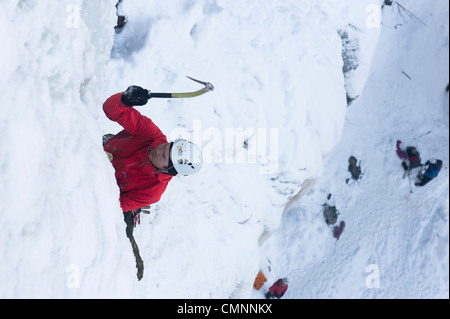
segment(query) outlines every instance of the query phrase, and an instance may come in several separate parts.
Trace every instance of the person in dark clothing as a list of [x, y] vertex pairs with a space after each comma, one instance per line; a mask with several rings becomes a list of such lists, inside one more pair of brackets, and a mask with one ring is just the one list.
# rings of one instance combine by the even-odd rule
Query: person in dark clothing
[[[361, 163], [357, 164], [357, 160], [356, 157], [352, 156], [351, 155], [348, 161], [349, 161], [348, 171], [351, 173], [352, 180], [353, 179], [356, 181], [360, 179], [361, 175]], [[346, 183], [348, 183], [349, 179], [348, 180], [347, 178]]]
[[332, 195], [330, 192], [327, 197], [327, 202], [322, 205], [323, 207], [323, 214], [327, 225], [334, 225], [337, 221], [339, 213], [336, 208], [335, 204], [334, 199], [331, 199]]
[[127, 22], [127, 18], [122, 12], [122, 1], [124, 0], [119, 0], [116, 5], [117, 24], [114, 28], [115, 28], [116, 32], [118, 32], [119, 33], [126, 24], [128, 21]]
[[406, 150], [408, 157], [409, 165], [409, 169], [417, 168], [422, 166], [421, 161], [420, 154], [415, 147], [411, 146], [408, 146]]
[[438, 159], [432, 159], [428, 160], [425, 164], [425, 168], [426, 166], [427, 168], [423, 174], [419, 173], [418, 177], [418, 181], [414, 185], [420, 187], [425, 185], [430, 181], [436, 177], [439, 173], [442, 167], [442, 161]]
[[407, 149], [402, 149], [401, 144], [403, 143], [399, 140], [398, 139], [396, 146], [396, 152], [399, 158], [403, 160], [402, 162], [402, 166], [405, 171], [409, 171], [415, 168], [420, 167], [422, 166], [421, 161], [420, 154], [414, 146], [409, 146], [405, 148]]

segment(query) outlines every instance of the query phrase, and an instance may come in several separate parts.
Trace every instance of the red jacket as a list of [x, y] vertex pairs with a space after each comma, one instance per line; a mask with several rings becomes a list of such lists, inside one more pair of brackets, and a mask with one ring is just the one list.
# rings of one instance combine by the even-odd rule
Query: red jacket
[[118, 122], [124, 129], [112, 138], [109, 142], [104, 145], [104, 150], [113, 155], [112, 164], [115, 170], [115, 175], [120, 191], [120, 204], [124, 212], [130, 210], [137, 209], [154, 203], [159, 201], [169, 182], [173, 176], [162, 173], [150, 163], [148, 156], [151, 149], [161, 144], [167, 143], [167, 138], [153, 122], [148, 118], [142, 115], [132, 107], [124, 106], [121, 102], [121, 93], [112, 96], [105, 101], [103, 109], [107, 117], [113, 121]]
[[279, 279], [269, 288], [270, 294], [278, 298], [278, 299], [284, 295], [288, 288], [288, 285], [286, 284], [283, 286], [281, 286], [282, 282], [282, 279]]

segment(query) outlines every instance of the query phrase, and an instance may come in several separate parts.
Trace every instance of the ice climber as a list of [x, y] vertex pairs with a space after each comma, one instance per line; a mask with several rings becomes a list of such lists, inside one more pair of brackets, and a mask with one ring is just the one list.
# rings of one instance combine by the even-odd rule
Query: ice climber
[[[361, 178], [361, 164], [357, 165], [357, 161], [356, 157], [352, 156], [350, 156], [348, 162], [349, 160], [348, 170], [351, 174], [352, 178], [356, 181]], [[348, 183], [348, 179], [346, 182]]]
[[410, 146], [409, 146], [405, 149], [402, 148], [402, 143], [399, 139], [396, 144], [396, 152], [399, 158], [403, 160], [402, 165], [402, 166], [405, 171], [409, 171], [415, 168], [420, 167], [422, 166], [421, 161], [420, 154], [417, 150], [416, 147]]
[[269, 290], [266, 294], [266, 299], [270, 299], [275, 298], [280, 299], [286, 292], [288, 288], [288, 279], [286, 278], [281, 278], [283, 279], [278, 279], [269, 289]]
[[119, 202], [124, 213], [125, 221], [128, 225], [129, 220], [137, 218], [141, 208], [148, 206], [159, 201], [171, 179], [177, 175], [190, 175], [196, 173], [201, 169], [202, 163], [201, 150], [191, 142], [181, 139], [169, 143], [166, 137], [151, 119], [141, 114], [133, 107], [147, 104], [151, 92], [138, 86], [130, 86], [125, 92], [116, 94], [107, 99], [103, 106], [103, 110], [109, 119], [120, 124], [125, 129], [115, 135], [109, 134], [103, 137], [103, 148], [108, 155], [115, 170], [115, 177], [120, 190]]

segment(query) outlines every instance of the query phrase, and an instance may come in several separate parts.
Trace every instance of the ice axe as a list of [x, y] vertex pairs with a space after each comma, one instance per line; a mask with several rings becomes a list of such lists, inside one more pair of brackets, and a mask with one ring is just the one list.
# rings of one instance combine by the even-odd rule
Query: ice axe
[[413, 140], [416, 140], [421, 138], [431, 133], [431, 131], [429, 131], [425, 133], [413, 138]]
[[155, 93], [151, 92], [149, 96], [149, 98], [187, 98], [196, 97], [206, 93], [214, 90], [214, 86], [211, 83], [198, 80], [188, 76], [186, 77], [195, 82], [205, 85], [203, 86], [205, 87], [197, 91], [192, 92], [178, 93]]

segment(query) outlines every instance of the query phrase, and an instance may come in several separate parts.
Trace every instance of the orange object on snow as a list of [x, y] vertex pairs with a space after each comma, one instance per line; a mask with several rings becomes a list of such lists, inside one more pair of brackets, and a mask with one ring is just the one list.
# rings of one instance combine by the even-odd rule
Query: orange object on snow
[[267, 280], [267, 279], [262, 272], [259, 272], [255, 280], [253, 287], [257, 290], [259, 290], [264, 284]]

